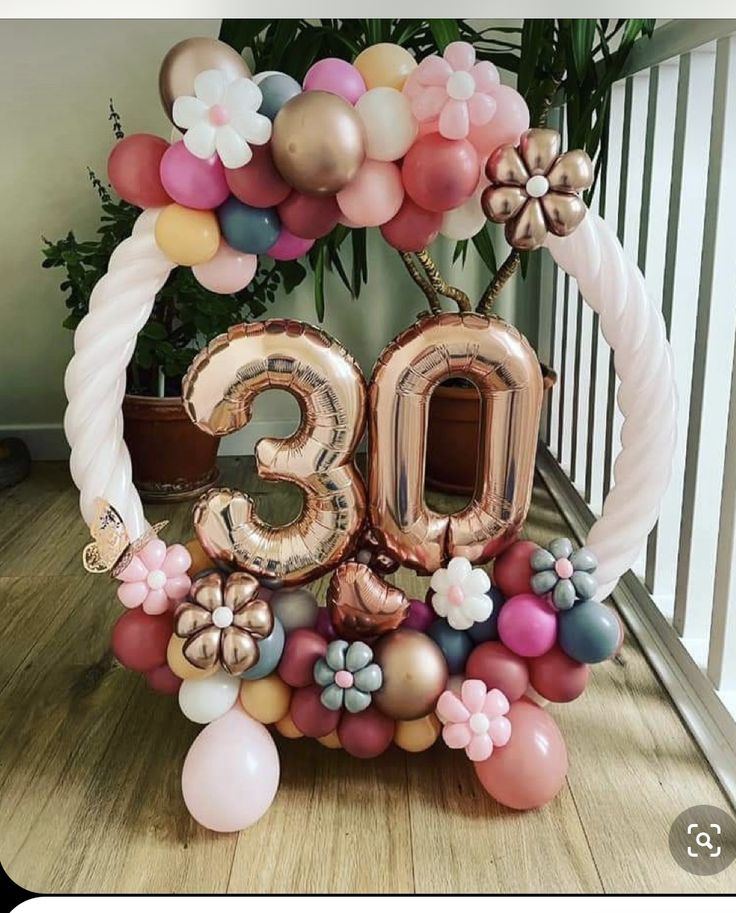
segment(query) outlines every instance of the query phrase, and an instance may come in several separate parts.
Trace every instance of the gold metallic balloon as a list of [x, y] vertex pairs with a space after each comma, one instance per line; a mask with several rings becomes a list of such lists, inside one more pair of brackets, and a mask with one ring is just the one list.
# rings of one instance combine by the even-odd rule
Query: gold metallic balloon
[[376, 636], [398, 628], [407, 616], [411, 604], [403, 591], [382, 580], [369, 566], [351, 560], [338, 567], [331, 579], [326, 598], [326, 602], [332, 623], [338, 634], [352, 641]]
[[274, 162], [282, 177], [296, 190], [306, 194], [321, 195], [336, 194], [355, 177], [365, 157], [364, 138], [362, 122], [352, 106], [340, 96], [325, 91], [309, 91], [293, 97], [282, 106], [274, 120], [271, 147]]
[[[432, 573], [451, 557], [462, 555], [474, 563], [485, 563], [515, 540], [525, 519], [531, 497], [537, 435], [542, 396], [542, 377], [537, 357], [525, 338], [514, 328], [499, 319], [473, 314], [448, 313], [422, 319], [401, 334], [379, 357], [369, 387], [369, 512], [371, 525], [380, 534], [387, 549], [400, 561], [423, 573]], [[450, 377], [468, 378], [478, 389], [481, 401], [478, 472], [473, 500], [464, 510], [448, 516], [431, 511], [424, 502], [425, 458], [429, 401], [438, 384]]]
[[443, 654], [435, 642], [419, 631], [404, 628], [385, 635], [373, 645], [374, 661], [382, 668], [383, 682], [381, 688], [372, 695], [375, 706], [386, 715], [397, 720], [415, 720], [432, 712], [440, 695], [445, 689], [448, 678], [448, 668]]
[[592, 185], [593, 169], [590, 157], [582, 150], [573, 150], [559, 155], [561, 137], [556, 131], [545, 128], [529, 129], [521, 136], [518, 149], [511, 145], [500, 146], [490, 157], [486, 166], [486, 175], [492, 183], [482, 192], [481, 203], [484, 212], [491, 221], [505, 224], [505, 234], [510, 245], [519, 250], [531, 250], [542, 246], [549, 231], [558, 236], [568, 236], [580, 223], [588, 210], [579, 194]]
[[173, 103], [178, 96], [194, 96], [194, 81], [197, 75], [205, 70], [216, 69], [222, 70], [230, 80], [240, 77], [250, 78], [251, 73], [243, 58], [233, 48], [217, 39], [198, 37], [183, 40], [170, 49], [163, 60], [159, 74], [159, 89], [162, 103], [167, 115], [171, 119]]
[[207, 433], [221, 437], [245, 426], [250, 419], [252, 403], [259, 393], [272, 389], [287, 389], [299, 403], [302, 418], [298, 430], [288, 439], [260, 439], [255, 449], [258, 472], [263, 479], [291, 481], [303, 491], [304, 503], [301, 515], [292, 523], [276, 528], [260, 520], [248, 495], [226, 489], [214, 489], [198, 501], [194, 511], [195, 532], [205, 551], [215, 562], [234, 565], [261, 577], [279, 578], [291, 586], [303, 583], [325, 574], [352, 553], [366, 516], [364, 483], [354, 463], [354, 450], [363, 433], [365, 417], [365, 382], [358, 366], [341, 345], [320, 330], [295, 321], [276, 319], [258, 323], [238, 325], [217, 338], [196, 357], [183, 381], [184, 404], [191, 419]]

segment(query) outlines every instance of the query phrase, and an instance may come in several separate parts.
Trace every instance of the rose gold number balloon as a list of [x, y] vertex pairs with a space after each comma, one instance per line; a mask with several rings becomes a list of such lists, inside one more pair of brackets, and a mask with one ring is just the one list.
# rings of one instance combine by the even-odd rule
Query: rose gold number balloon
[[[518, 535], [530, 503], [543, 380], [536, 355], [520, 332], [498, 319], [472, 314], [447, 313], [421, 320], [398, 337], [379, 357], [369, 387], [370, 416], [369, 435], [369, 514], [372, 527], [381, 532], [388, 550], [404, 563], [421, 572], [432, 573], [449, 557], [460, 555], [480, 564], [498, 553]], [[478, 388], [481, 401], [478, 471], [474, 498], [465, 510], [449, 516], [436, 513], [425, 506], [423, 494], [427, 422], [430, 397], [439, 383], [451, 377], [465, 377]]]
[[272, 389], [286, 389], [299, 401], [302, 417], [299, 429], [288, 439], [263, 438], [255, 447], [258, 475], [267, 480], [288, 480], [301, 488], [304, 496], [304, 509], [297, 520], [278, 529], [260, 520], [248, 495], [222, 489], [212, 491], [199, 500], [194, 512], [195, 531], [209, 557], [261, 576], [280, 578], [295, 585], [318, 577], [339, 563], [354, 548], [365, 516], [365, 495], [362, 479], [353, 462], [353, 451], [362, 434], [365, 417], [365, 380], [353, 359], [335, 340], [317, 329], [295, 321], [274, 319], [260, 323], [237, 325], [215, 340], [196, 357], [183, 381], [183, 399], [189, 415], [198, 426], [212, 435], [223, 436], [244, 427], [250, 419], [252, 403], [259, 393]]

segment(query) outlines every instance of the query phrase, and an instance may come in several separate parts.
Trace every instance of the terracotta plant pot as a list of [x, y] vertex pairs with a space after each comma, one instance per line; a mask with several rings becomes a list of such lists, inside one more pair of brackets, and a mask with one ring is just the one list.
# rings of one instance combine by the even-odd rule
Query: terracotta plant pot
[[126, 395], [123, 403], [124, 437], [131, 456], [134, 482], [143, 500], [148, 502], [185, 500], [196, 497], [214, 484], [218, 476], [216, 461], [219, 439], [206, 434], [195, 426], [186, 414], [181, 397], [155, 397]]
[[[432, 489], [455, 494], [472, 495], [475, 487], [478, 450], [478, 434], [480, 403], [478, 392], [474, 387], [461, 387], [441, 384], [435, 391], [431, 398], [429, 410], [427, 440], [426, 483]], [[556, 382], [556, 372], [542, 365], [543, 382], [545, 394]]]

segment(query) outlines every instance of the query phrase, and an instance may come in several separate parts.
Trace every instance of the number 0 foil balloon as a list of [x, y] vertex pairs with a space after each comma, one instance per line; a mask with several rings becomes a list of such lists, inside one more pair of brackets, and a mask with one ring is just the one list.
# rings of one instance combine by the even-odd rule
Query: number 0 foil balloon
[[[542, 376], [535, 353], [520, 332], [500, 320], [473, 314], [448, 313], [418, 321], [385, 349], [378, 361], [370, 383], [369, 484], [369, 512], [371, 525], [383, 535], [387, 549], [401, 562], [428, 574], [439, 568], [448, 557], [461, 555], [478, 564], [496, 555], [516, 537], [525, 519], [531, 497], [536, 441], [542, 395]], [[464, 377], [476, 386], [481, 397], [478, 473], [473, 501], [463, 510], [448, 517], [428, 509], [423, 499], [427, 420], [430, 397], [440, 382], [452, 377]]]
[[336, 341], [317, 329], [295, 321], [275, 319], [259, 323], [238, 325], [216, 339], [196, 357], [183, 381], [183, 399], [189, 415], [202, 430], [221, 437], [245, 426], [250, 419], [252, 403], [259, 393], [272, 389], [287, 389], [298, 401], [302, 415], [300, 427], [287, 439], [263, 438], [255, 448], [258, 472], [263, 479], [291, 481], [303, 491], [304, 507], [298, 520], [277, 529], [258, 518], [251, 498], [239, 492], [219, 488], [201, 498], [194, 511], [195, 530], [204, 550], [216, 561], [228, 563], [257, 575], [280, 578], [290, 584], [302, 583], [322, 575], [353, 551], [365, 517], [365, 495], [362, 479], [353, 462], [353, 451], [362, 434], [365, 420], [365, 381], [356, 363]]

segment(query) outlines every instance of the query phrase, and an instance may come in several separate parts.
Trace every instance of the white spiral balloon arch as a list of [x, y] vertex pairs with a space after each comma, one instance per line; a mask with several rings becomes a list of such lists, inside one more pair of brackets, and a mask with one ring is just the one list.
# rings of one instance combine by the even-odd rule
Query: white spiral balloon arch
[[[604, 599], [635, 561], [657, 519], [661, 500], [669, 481], [676, 430], [676, 399], [671, 352], [662, 316], [648, 299], [642, 273], [626, 256], [614, 233], [599, 216], [589, 212], [578, 228], [564, 239], [548, 235], [546, 246], [560, 267], [577, 281], [583, 300], [600, 315], [601, 331], [614, 353], [614, 364], [620, 383], [618, 402], [623, 415], [622, 448], [614, 465], [614, 484], [604, 502], [601, 517], [592, 527], [585, 543], [599, 558], [597, 599]], [[104, 498], [121, 514], [131, 541], [142, 535], [148, 526], [132, 477], [130, 458], [123, 437], [122, 402], [125, 390], [126, 368], [134, 352], [137, 336], [149, 317], [156, 297], [174, 265], [156, 245], [154, 229], [159, 210], [147, 210], [138, 218], [131, 237], [115, 249], [106, 274], [93, 289], [89, 311], [76, 330], [74, 341], [75, 353], [64, 376], [68, 404], [64, 428], [71, 447], [70, 472], [80, 492], [80, 508], [87, 524], [93, 522], [95, 498]]]

